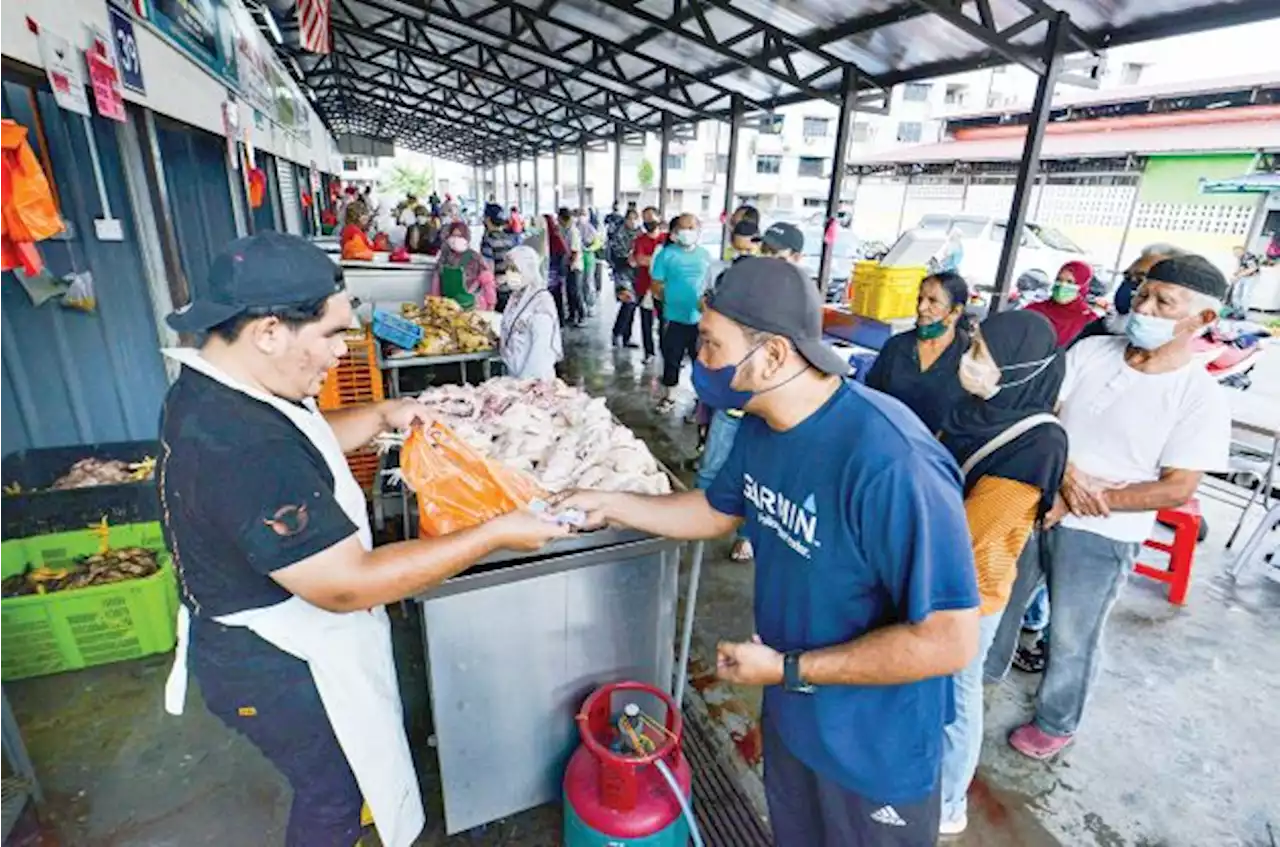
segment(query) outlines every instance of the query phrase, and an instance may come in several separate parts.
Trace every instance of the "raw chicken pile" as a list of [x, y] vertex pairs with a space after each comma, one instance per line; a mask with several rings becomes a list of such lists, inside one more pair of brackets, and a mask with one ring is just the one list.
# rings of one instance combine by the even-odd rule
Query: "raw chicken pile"
[[614, 421], [602, 398], [593, 399], [585, 393], [558, 380], [550, 382], [499, 377], [477, 386], [443, 386], [426, 390], [420, 397], [438, 418], [478, 451], [506, 466], [529, 473], [544, 488], [552, 492], [575, 488], [657, 494], [671, 492], [670, 482], [645, 444], [626, 428]]

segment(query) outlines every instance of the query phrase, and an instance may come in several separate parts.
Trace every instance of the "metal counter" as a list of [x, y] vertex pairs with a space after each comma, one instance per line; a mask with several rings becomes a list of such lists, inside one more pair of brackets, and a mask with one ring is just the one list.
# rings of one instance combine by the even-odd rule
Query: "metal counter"
[[341, 261], [347, 291], [362, 302], [357, 311], [363, 321], [371, 320], [372, 303], [423, 303], [427, 294], [430, 277], [436, 265], [433, 257], [430, 261], [401, 264], [382, 262], [369, 262]]
[[588, 693], [603, 684], [632, 678], [671, 691], [681, 542], [651, 537], [630, 531], [605, 530], [558, 541], [534, 559], [508, 553], [495, 555], [416, 600], [421, 608], [434, 730], [436, 737], [447, 832], [454, 834], [559, 798], [566, 761], [579, 742], [574, 717]]

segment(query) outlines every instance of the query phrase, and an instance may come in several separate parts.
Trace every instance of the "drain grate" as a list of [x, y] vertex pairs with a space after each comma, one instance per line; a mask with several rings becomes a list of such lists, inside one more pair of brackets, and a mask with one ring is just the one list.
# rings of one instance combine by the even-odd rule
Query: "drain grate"
[[694, 814], [707, 847], [773, 847], [772, 837], [729, 771], [722, 765], [715, 751], [713, 740], [708, 737], [699, 720], [688, 720], [685, 724], [684, 751], [689, 760], [693, 775]]

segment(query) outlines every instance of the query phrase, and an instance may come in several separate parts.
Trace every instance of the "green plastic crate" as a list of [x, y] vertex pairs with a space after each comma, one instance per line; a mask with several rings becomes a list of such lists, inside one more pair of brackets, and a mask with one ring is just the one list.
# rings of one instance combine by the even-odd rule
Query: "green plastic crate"
[[[0, 602], [0, 625], [4, 646], [0, 680], [6, 681], [50, 674], [167, 652], [176, 644], [175, 624], [178, 601], [176, 579], [170, 555], [166, 552], [159, 522], [109, 527], [109, 541], [112, 547], [144, 547], [160, 551], [160, 571], [146, 578], [47, 594], [7, 598]], [[81, 530], [0, 542], [0, 570], [6, 578], [31, 566], [66, 567], [81, 557], [97, 553], [99, 538], [91, 531]]]

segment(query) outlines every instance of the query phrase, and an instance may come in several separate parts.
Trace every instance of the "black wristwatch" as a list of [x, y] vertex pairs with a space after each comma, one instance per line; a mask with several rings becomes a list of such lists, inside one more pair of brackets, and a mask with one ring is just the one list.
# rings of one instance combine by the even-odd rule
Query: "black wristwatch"
[[802, 694], [812, 694], [816, 692], [816, 686], [805, 682], [801, 677], [800, 670], [800, 658], [804, 651], [800, 650], [793, 650], [784, 654], [784, 688], [787, 692]]

